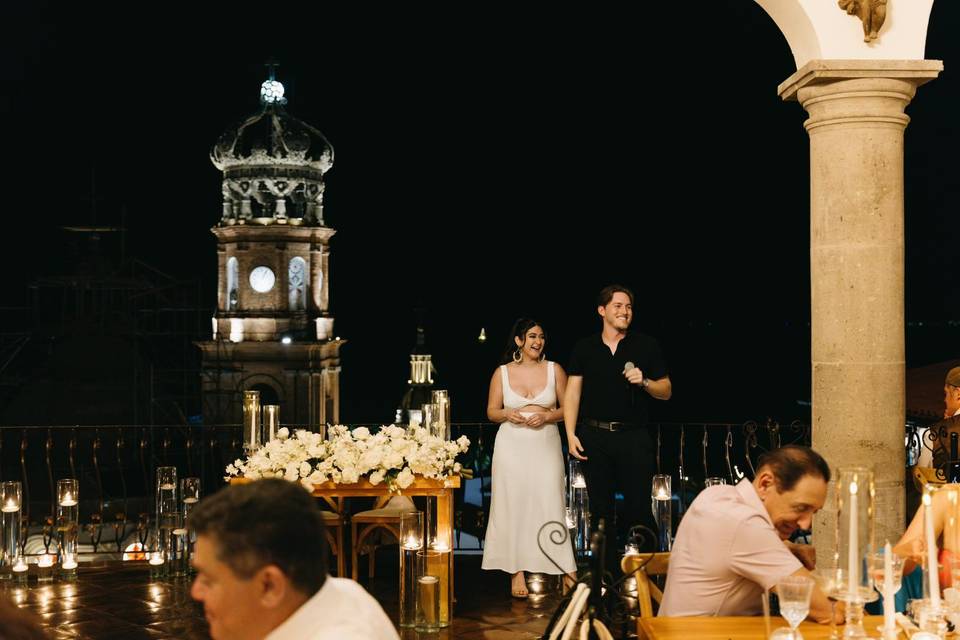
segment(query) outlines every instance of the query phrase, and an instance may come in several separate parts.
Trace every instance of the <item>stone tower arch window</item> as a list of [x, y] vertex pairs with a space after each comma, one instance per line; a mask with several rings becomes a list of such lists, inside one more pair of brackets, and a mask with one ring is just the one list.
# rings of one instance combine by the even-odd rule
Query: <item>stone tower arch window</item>
[[305, 309], [305, 303], [306, 289], [305, 280], [306, 264], [304, 259], [300, 257], [295, 257], [290, 260], [288, 271], [289, 291], [289, 309], [292, 311], [301, 311]]
[[238, 307], [238, 262], [236, 257], [230, 257], [227, 262], [227, 311], [235, 311]]

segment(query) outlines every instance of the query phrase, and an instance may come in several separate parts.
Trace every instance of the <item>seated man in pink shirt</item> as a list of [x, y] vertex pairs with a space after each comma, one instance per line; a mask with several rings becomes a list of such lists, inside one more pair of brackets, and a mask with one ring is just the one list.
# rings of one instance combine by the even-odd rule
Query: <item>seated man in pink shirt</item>
[[[727, 616], [761, 614], [763, 589], [774, 589], [780, 579], [793, 575], [809, 576], [815, 562], [814, 547], [789, 543], [788, 538], [798, 529], [811, 527], [813, 514], [823, 506], [830, 477], [830, 468], [821, 456], [808, 447], [790, 445], [761, 455], [755, 481], [744, 480], [735, 486], [721, 485], [707, 488], [695, 499], [681, 521], [672, 550], [665, 589], [659, 616]], [[810, 608], [810, 618], [821, 623], [830, 622], [831, 606], [825, 595], [815, 586]], [[842, 622], [838, 606], [837, 621]]]

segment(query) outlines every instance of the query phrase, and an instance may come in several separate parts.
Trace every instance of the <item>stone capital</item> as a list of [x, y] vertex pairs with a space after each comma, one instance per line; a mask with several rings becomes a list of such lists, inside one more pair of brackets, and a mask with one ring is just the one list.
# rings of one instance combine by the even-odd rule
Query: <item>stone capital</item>
[[840, 81], [872, 79], [879, 80], [898, 80], [915, 88], [937, 77], [943, 69], [943, 61], [935, 60], [827, 60], [819, 59], [808, 62], [778, 86], [778, 94], [784, 100], [803, 100], [804, 96], [798, 94], [803, 88], [832, 84]]

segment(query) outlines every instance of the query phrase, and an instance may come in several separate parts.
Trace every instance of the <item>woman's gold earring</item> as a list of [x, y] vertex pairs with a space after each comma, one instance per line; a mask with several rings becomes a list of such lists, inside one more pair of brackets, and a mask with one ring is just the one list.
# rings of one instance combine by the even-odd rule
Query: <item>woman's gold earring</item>
[[522, 362], [522, 353], [520, 349], [521, 348], [517, 348], [513, 354], [513, 361], [518, 364]]

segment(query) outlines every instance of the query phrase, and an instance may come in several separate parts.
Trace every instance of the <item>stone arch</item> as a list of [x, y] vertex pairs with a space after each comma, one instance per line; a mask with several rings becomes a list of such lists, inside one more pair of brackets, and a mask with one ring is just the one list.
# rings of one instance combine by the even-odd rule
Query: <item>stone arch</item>
[[249, 390], [255, 390], [261, 392], [260, 402], [261, 406], [268, 404], [283, 405], [284, 388], [283, 384], [273, 376], [266, 374], [253, 374], [242, 379], [240, 383], [240, 391]]
[[914, 0], [894, 6], [887, 1], [887, 13], [877, 39], [871, 42], [864, 42], [863, 24], [856, 16], [848, 15], [835, 1], [811, 0], [755, 0], [774, 21], [788, 42], [798, 69], [813, 60], [924, 60], [927, 27], [934, 0]]

